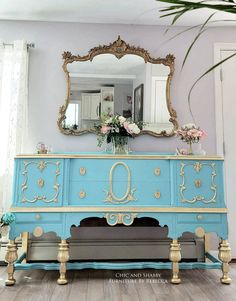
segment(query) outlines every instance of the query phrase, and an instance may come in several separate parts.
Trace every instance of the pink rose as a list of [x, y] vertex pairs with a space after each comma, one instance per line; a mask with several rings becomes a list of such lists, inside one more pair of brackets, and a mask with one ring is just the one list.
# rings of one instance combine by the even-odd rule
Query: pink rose
[[125, 121], [123, 124], [124, 128], [127, 129], [129, 124], [129, 122]]
[[205, 131], [201, 130], [201, 137], [206, 137], [207, 135], [207, 133]]
[[101, 131], [102, 134], [107, 134], [111, 129], [111, 127], [107, 126], [102, 126]]
[[123, 125], [124, 127], [129, 134], [129, 125], [130, 123], [126, 121], [123, 123]]

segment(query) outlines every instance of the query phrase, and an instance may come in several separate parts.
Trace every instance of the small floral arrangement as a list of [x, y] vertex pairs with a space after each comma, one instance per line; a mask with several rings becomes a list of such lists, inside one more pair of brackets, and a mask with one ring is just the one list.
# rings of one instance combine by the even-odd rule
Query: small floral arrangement
[[133, 122], [130, 118], [126, 118], [120, 115], [116, 115], [112, 116], [106, 113], [102, 113], [101, 117], [100, 124], [95, 126], [98, 136], [98, 146], [101, 147], [105, 139], [107, 143], [109, 143], [114, 139], [118, 140], [122, 140], [122, 137], [133, 137], [138, 134], [140, 133], [140, 129], [142, 125], [141, 121], [137, 124]]
[[8, 212], [9, 213], [5, 213], [1, 216], [0, 221], [0, 237], [5, 236], [6, 236], [9, 231], [9, 226], [13, 221], [14, 223], [15, 217], [16, 216], [12, 213]]
[[41, 142], [39, 142], [36, 147], [38, 155], [39, 154], [46, 154], [50, 151], [50, 147], [48, 147], [45, 143]]
[[177, 136], [180, 137], [181, 140], [188, 143], [188, 144], [193, 143], [198, 143], [200, 139], [206, 136], [207, 135], [205, 131], [202, 130], [194, 124], [193, 123], [189, 123], [182, 126], [180, 130], [179, 128], [176, 132]]
[[193, 154], [192, 145], [194, 143], [198, 143], [200, 139], [206, 136], [207, 136], [206, 132], [201, 129], [194, 124], [193, 123], [189, 123], [182, 126], [180, 130], [179, 128], [176, 132], [176, 134], [182, 141], [186, 142], [189, 146], [189, 150], [181, 149], [180, 151], [177, 147], [177, 154], [186, 155], [191, 155]]

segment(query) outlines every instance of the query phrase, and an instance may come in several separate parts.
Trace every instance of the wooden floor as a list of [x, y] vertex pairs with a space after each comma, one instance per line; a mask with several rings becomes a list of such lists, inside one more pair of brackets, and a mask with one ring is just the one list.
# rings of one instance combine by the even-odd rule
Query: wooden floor
[[151, 270], [153, 269], [139, 270], [111, 271], [105, 270], [93, 270], [71, 271], [67, 273], [69, 284], [64, 286], [60, 286], [55, 283], [58, 275], [58, 271], [44, 271], [40, 270], [30, 271], [16, 271], [15, 276], [17, 283], [12, 287], [4, 287], [4, 281], [6, 276], [5, 267], [0, 267], [0, 301], [86, 301], [117, 301], [126, 301], [130, 300], [135, 301], [147, 301], [158, 300], [162, 301], [177, 300], [186, 301], [190, 300], [203, 301], [232, 301], [236, 300], [236, 264], [231, 264], [231, 269], [232, 285], [222, 285], [219, 280], [221, 273], [219, 270], [181, 270], [182, 285], [173, 285], [169, 282], [170, 274], [170, 270]]

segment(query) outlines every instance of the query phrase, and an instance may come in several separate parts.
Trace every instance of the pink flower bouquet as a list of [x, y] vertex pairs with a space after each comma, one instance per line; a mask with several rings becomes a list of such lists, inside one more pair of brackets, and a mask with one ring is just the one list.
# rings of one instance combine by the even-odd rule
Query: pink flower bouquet
[[198, 143], [200, 139], [207, 136], [206, 132], [201, 129], [194, 124], [189, 123], [191, 124], [186, 124], [181, 127], [181, 129], [178, 129], [176, 132], [177, 136], [180, 137], [181, 140], [188, 143], [188, 144], [193, 143]]
[[[189, 150], [186, 150], [188, 155], [192, 155], [193, 154], [192, 145], [194, 143], [198, 143], [200, 139], [201, 139], [206, 136], [207, 136], [206, 132], [201, 129], [194, 124], [191, 123], [183, 125], [180, 129], [179, 128], [176, 132], [176, 135], [183, 141], [187, 143], [189, 146]], [[181, 153], [180, 151], [180, 154], [182, 154], [185, 152]]]
[[134, 136], [140, 133], [141, 123], [139, 124], [134, 123], [130, 118], [126, 118], [120, 115], [109, 116], [111, 115], [104, 113], [103, 113], [101, 117], [100, 124], [95, 126], [97, 134], [98, 134], [98, 146], [102, 146], [103, 142], [105, 141], [108, 143], [115, 140], [117, 144], [122, 144], [122, 141], [126, 139], [124, 138], [133, 137], [134, 139]]

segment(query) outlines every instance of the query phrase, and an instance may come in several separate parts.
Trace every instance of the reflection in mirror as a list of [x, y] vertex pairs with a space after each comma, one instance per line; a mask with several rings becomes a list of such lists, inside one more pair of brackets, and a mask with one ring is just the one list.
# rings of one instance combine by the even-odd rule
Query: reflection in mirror
[[[59, 118], [59, 128], [64, 133], [78, 135], [82, 133], [93, 131], [94, 126], [98, 123], [102, 113], [105, 112], [111, 115], [117, 114], [122, 115], [127, 118], [131, 118], [136, 122], [143, 121], [144, 123], [141, 133], [148, 133], [157, 136], [168, 136], [173, 135], [174, 131], [177, 127], [176, 114], [171, 105], [169, 98], [169, 91], [170, 81], [173, 71], [173, 64], [174, 60], [173, 56], [169, 56], [168, 59], [151, 59], [146, 51], [138, 47], [137, 50], [145, 53], [144, 57], [133, 52], [116, 55], [113, 50], [96, 54], [91, 57], [92, 49], [87, 57], [71, 56], [71, 54], [65, 53], [66, 66], [66, 73], [68, 77], [68, 99], [65, 106], [61, 107], [61, 118]], [[109, 46], [102, 47], [110, 47], [119, 41], [125, 43], [119, 39]]]

